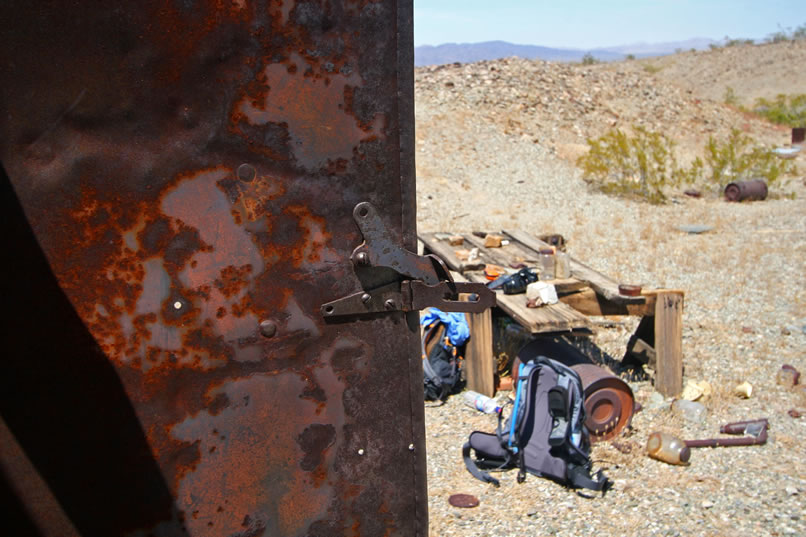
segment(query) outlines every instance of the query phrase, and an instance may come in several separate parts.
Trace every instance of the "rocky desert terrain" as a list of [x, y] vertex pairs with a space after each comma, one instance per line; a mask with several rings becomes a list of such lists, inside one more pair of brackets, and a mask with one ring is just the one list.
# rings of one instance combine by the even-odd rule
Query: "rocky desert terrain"
[[[706, 380], [713, 386], [704, 420], [692, 423], [675, 416], [648, 380], [629, 382], [642, 408], [617, 448], [607, 443], [595, 445], [593, 459], [616, 483], [606, 497], [589, 499], [534, 475], [517, 485], [514, 471], [502, 475], [500, 489], [475, 481], [461, 463], [460, 448], [472, 430], [494, 431], [496, 417], [475, 412], [453, 396], [446, 405], [426, 407], [430, 522], [432, 536], [611, 535], [805, 535], [806, 527], [806, 417], [792, 418], [787, 411], [806, 407], [806, 400], [776, 383], [776, 372], [786, 363], [806, 373], [806, 149], [794, 160], [799, 172], [772, 190], [768, 201], [728, 204], [714, 193], [695, 199], [672, 190], [668, 203], [659, 206], [605, 195], [587, 185], [574, 161], [587, 150], [586, 141], [616, 127], [629, 130], [634, 124], [665, 133], [676, 142], [681, 162], [699, 156], [708, 137], [724, 138], [735, 128], [766, 145], [786, 145], [792, 130], [770, 123], [738, 108], [752, 105], [756, 98], [806, 92], [806, 42], [735, 46], [707, 52], [684, 52], [670, 56], [587, 66], [511, 59], [416, 69], [416, 110], [418, 218], [419, 231], [463, 232], [517, 228], [538, 234], [561, 233], [568, 241], [568, 253], [623, 282], [686, 290], [683, 337], [685, 380]], [[770, 439], [764, 446], [693, 450], [689, 467], [671, 466], [645, 457], [647, 435], [658, 429], [686, 439], [717, 436], [721, 423], [763, 417], [770, 419]], [[623, 317], [598, 330], [592, 340], [608, 354], [619, 359], [637, 320]], [[448, 504], [449, 494], [470, 493], [481, 499], [476, 509], [457, 509]], [[754, 387], [750, 399], [734, 397], [732, 387], [746, 380]], [[689, 234], [678, 229], [691, 223], [712, 227], [707, 233]], [[725, 104], [727, 87], [735, 97]]]

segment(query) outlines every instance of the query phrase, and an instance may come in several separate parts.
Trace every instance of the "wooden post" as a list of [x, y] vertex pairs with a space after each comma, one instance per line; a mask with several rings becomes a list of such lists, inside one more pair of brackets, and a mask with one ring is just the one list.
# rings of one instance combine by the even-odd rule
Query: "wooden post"
[[682, 318], [684, 299], [683, 293], [678, 291], [658, 291], [655, 309], [655, 332], [656, 372], [655, 388], [663, 395], [669, 397], [674, 397], [681, 394], [683, 369], [682, 360]]
[[491, 310], [488, 309], [481, 313], [466, 313], [470, 331], [470, 338], [466, 347], [465, 365], [466, 369], [467, 388], [477, 392], [491, 397], [495, 395], [494, 375], [495, 371], [495, 360], [493, 355], [492, 328], [492, 319]]

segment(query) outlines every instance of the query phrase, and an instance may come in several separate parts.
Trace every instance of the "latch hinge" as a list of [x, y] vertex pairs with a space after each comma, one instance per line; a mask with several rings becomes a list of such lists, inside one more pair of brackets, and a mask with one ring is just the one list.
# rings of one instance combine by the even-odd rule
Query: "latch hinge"
[[354, 208], [353, 215], [365, 241], [354, 250], [351, 258], [355, 266], [365, 271], [374, 267], [380, 269], [392, 269], [397, 275], [396, 281], [360, 291], [322, 305], [321, 312], [327, 318], [341, 316], [397, 311], [414, 311], [433, 306], [444, 311], [465, 312], [480, 312], [496, 305], [495, 293], [481, 283], [454, 282], [441, 259], [434, 255], [420, 256], [397, 245], [372, 204], [363, 201]]

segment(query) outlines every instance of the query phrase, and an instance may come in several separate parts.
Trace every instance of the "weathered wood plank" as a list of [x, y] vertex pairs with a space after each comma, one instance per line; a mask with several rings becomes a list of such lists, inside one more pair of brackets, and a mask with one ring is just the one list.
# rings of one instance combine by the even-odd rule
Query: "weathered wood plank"
[[[591, 268], [572, 257], [569, 256], [570, 262], [571, 273], [574, 278], [588, 282], [595, 290], [599, 294], [603, 296], [612, 302], [624, 304], [633, 303], [640, 303], [644, 301], [640, 296], [636, 297], [626, 296], [620, 294], [618, 288], [618, 282]], [[512, 239], [517, 241], [537, 251], [543, 248], [551, 247], [547, 243], [535, 238], [524, 232], [519, 230], [508, 230], [503, 232]]]
[[[469, 327], [470, 337], [465, 350], [465, 367], [467, 383], [467, 388], [490, 397], [495, 395], [495, 358], [493, 350], [492, 311], [488, 309], [480, 313], [465, 313]], [[455, 282], [463, 282], [468, 280], [456, 272], [451, 272]]]
[[[502, 292], [496, 291], [497, 305], [509, 315], [533, 334], [568, 331], [584, 329], [588, 330], [592, 327], [589, 319], [566, 304], [560, 303], [534, 308], [526, 307], [527, 300], [525, 294], [506, 295]], [[465, 275], [469, 281], [483, 283], [487, 281], [481, 273], [471, 272]]]
[[485, 262], [480, 259], [472, 262], [459, 260], [454, 251], [461, 248], [452, 246], [446, 241], [436, 238], [435, 233], [423, 233], [418, 235], [424, 246], [425, 251], [434, 253], [440, 257], [446, 264], [451, 269], [462, 273], [469, 270], [474, 270], [483, 269]]
[[600, 295], [590, 288], [573, 293], [560, 296], [560, 301], [572, 307], [576, 310], [586, 315], [620, 315], [651, 316], [655, 314], [655, 308], [656, 294], [652, 293], [644, 296], [644, 303], [629, 304], [617, 303], [611, 301]]
[[682, 390], [682, 318], [684, 302], [684, 297], [682, 293], [677, 291], [658, 291], [657, 296], [655, 314], [655, 336], [656, 368], [655, 389], [665, 396], [672, 397], [679, 395]]

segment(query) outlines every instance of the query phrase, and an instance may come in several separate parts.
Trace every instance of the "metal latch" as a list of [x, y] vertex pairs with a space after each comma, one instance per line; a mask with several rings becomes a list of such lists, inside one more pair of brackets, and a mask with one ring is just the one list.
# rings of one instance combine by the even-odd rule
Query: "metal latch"
[[403, 248], [395, 242], [373, 205], [364, 201], [354, 207], [353, 216], [363, 236], [364, 242], [354, 250], [351, 256], [357, 275], [360, 271], [364, 276], [364, 290], [321, 305], [321, 312], [324, 317], [355, 315], [393, 311], [415, 311], [434, 306], [444, 311], [465, 312], [480, 312], [496, 305], [495, 293], [481, 283], [455, 282], [441, 259], [434, 255], [420, 256]]

